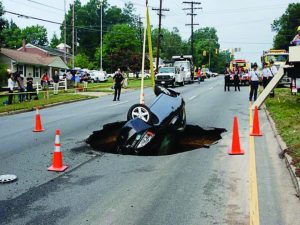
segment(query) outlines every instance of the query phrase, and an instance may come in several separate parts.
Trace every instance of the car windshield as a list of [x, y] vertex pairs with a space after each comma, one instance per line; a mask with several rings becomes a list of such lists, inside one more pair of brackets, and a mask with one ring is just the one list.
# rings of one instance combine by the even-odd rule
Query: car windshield
[[175, 73], [175, 68], [160, 68], [159, 71], [159, 73]]
[[181, 67], [188, 69], [190, 64], [188, 61], [176, 61], [174, 64], [174, 66]]
[[268, 57], [268, 61], [272, 61], [271, 60], [275, 62], [286, 62], [288, 58], [288, 55], [269, 55]]
[[238, 67], [245, 67], [246, 65], [247, 64], [243, 62], [239, 62], [238, 64], [237, 62]]

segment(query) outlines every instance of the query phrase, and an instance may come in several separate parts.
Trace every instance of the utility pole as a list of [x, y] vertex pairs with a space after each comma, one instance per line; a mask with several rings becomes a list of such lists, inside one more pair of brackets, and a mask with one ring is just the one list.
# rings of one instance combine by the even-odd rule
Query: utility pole
[[64, 61], [67, 65], [66, 52], [67, 51], [66, 44], [66, 0], [64, 0], [64, 18], [65, 16], [64, 21]]
[[185, 8], [182, 10], [191, 10], [189, 11], [191, 12], [186, 14], [191, 16], [191, 22], [190, 24], [186, 24], [186, 26], [191, 26], [191, 54], [193, 58], [194, 56], [194, 26], [198, 26], [199, 25], [198, 23], [194, 23], [194, 16], [198, 15], [193, 12], [198, 9], [203, 9], [199, 7], [195, 7], [196, 5], [200, 5], [201, 3], [202, 2], [188, 1], [184, 1], [183, 4], [189, 4], [192, 6], [189, 8]]
[[159, 11], [158, 13], [159, 17], [159, 23], [158, 32], [157, 43], [157, 47], [156, 64], [156, 71], [158, 72], [159, 61], [160, 55], [160, 51], [161, 35], [161, 24], [162, 12], [165, 11], [171, 11], [168, 9], [163, 9], [162, 6], [162, 0], [160, 0], [160, 7], [158, 8], [152, 8], [152, 10]]
[[141, 43], [141, 53], [143, 49], [143, 34], [142, 36], [143, 29], [142, 31], [143, 23], [141, 19], [143, 18], [140, 16], [138, 17], [138, 21], [139, 35]]
[[73, 0], [72, 16], [72, 66], [74, 70], [75, 64], [74, 54], [75, 52], [75, 32], [74, 27], [75, 29], [75, 1]]

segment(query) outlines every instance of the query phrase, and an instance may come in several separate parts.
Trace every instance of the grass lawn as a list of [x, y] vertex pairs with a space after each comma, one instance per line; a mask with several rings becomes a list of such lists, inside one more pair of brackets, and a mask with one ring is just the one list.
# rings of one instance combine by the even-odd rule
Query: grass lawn
[[293, 163], [297, 168], [297, 174], [300, 178], [300, 95], [294, 96], [290, 95], [290, 89], [275, 89], [275, 98], [268, 98], [266, 102], [267, 109], [270, 111], [271, 115], [275, 122], [280, 134], [284, 140], [287, 144], [289, 149], [288, 152], [293, 158]]
[[[89, 83], [88, 86], [88, 91], [92, 91], [90, 92], [97, 91], [110, 92], [112, 91], [111, 88], [113, 85], [113, 83], [112, 78], [109, 78], [108, 81], [99, 83]], [[141, 82], [141, 80], [139, 79], [133, 78], [129, 78], [128, 81], [128, 89], [133, 89], [140, 88]], [[151, 79], [145, 79], [144, 82], [145, 87], [151, 87], [152, 83], [151, 84]]]
[[15, 101], [19, 100], [17, 94], [14, 98], [14, 103], [11, 105], [4, 105], [3, 102], [7, 100], [7, 96], [0, 96], [0, 113], [6, 112], [10, 112], [18, 110], [29, 110], [34, 109], [37, 105], [41, 108], [46, 105], [56, 103], [67, 102], [73, 100], [80, 100], [94, 98], [89, 96], [88, 96], [65, 93], [62, 92], [57, 95], [53, 95], [50, 90], [49, 95], [49, 99], [45, 99], [44, 100], [43, 93], [39, 93], [39, 100], [35, 100], [19, 103]]

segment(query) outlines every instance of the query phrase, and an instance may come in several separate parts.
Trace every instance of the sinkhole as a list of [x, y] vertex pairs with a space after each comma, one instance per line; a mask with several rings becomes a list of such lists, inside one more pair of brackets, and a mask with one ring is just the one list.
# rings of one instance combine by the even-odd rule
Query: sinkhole
[[93, 149], [97, 151], [115, 154], [141, 155], [146, 156], [153, 156], [170, 155], [190, 151], [201, 148], [208, 148], [222, 138], [221, 134], [227, 130], [219, 128], [204, 129], [198, 126], [194, 125], [186, 125], [185, 130], [181, 132], [170, 129], [168, 129], [163, 132], [159, 132], [156, 134], [157, 136], [153, 142], [144, 147], [142, 152], [138, 152], [133, 149], [132, 151], [122, 152], [118, 151], [118, 138], [120, 135], [122, 129], [126, 122], [117, 122], [104, 125], [102, 130], [94, 131], [92, 135], [90, 135], [86, 141], [91, 147]]

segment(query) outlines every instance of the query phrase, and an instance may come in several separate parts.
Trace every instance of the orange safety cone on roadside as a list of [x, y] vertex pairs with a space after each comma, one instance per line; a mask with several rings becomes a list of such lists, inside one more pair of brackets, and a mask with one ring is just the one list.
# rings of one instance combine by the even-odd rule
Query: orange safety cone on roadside
[[38, 107], [36, 107], [36, 111], [35, 122], [35, 130], [34, 128], [33, 132], [41, 132], [45, 130], [42, 128], [41, 118], [40, 116]]
[[243, 155], [244, 153], [245, 152], [241, 149], [240, 144], [240, 140], [238, 128], [238, 121], [236, 115], [234, 118], [233, 130], [232, 145], [232, 149], [227, 153], [230, 155]]
[[252, 132], [251, 132], [250, 136], [262, 136], [262, 134], [260, 130], [259, 118], [258, 113], [258, 108], [259, 107], [255, 106], [254, 115], [252, 128]]
[[68, 167], [69, 166], [63, 165], [62, 154], [61, 150], [60, 149], [60, 130], [56, 130], [55, 143], [55, 147], [53, 155], [52, 167], [51, 165], [48, 169], [48, 171], [64, 172]]

